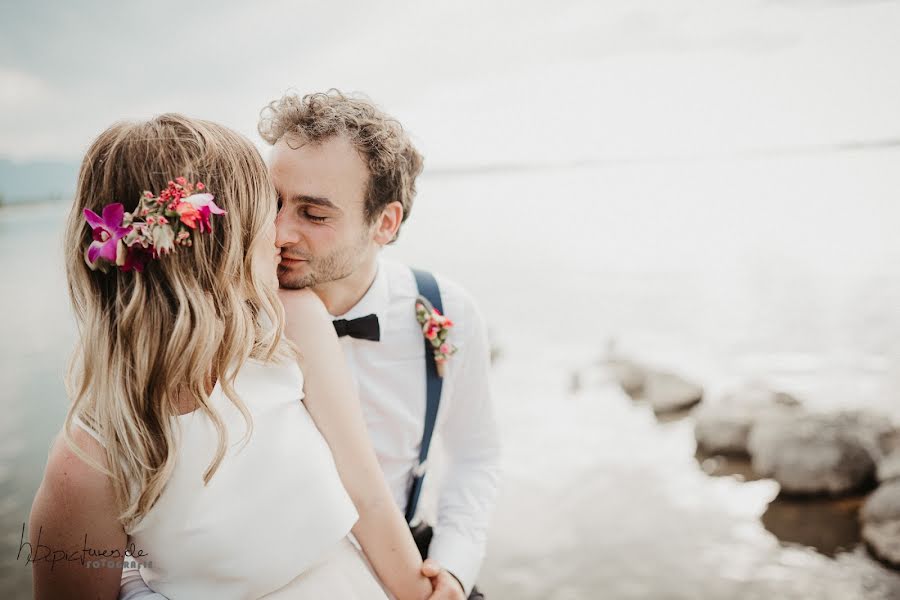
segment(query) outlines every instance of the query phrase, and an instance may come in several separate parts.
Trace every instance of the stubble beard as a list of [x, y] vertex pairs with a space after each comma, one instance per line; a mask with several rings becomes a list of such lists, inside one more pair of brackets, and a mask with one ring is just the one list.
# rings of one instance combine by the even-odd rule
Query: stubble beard
[[346, 278], [350, 276], [360, 265], [365, 252], [367, 239], [363, 237], [356, 244], [342, 248], [324, 257], [305, 256], [308, 272], [304, 274], [294, 274], [287, 268], [281, 265], [278, 266], [278, 278], [280, 287], [287, 289], [302, 289]]

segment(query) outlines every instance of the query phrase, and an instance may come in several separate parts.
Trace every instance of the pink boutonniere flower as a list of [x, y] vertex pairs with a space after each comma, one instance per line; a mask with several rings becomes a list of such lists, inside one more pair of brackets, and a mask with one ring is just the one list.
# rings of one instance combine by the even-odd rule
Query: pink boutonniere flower
[[445, 371], [445, 366], [450, 356], [458, 350], [455, 346], [447, 341], [449, 331], [453, 326], [453, 322], [434, 308], [426, 298], [418, 296], [415, 307], [417, 320], [422, 327], [423, 334], [433, 349], [438, 375], [443, 378]]

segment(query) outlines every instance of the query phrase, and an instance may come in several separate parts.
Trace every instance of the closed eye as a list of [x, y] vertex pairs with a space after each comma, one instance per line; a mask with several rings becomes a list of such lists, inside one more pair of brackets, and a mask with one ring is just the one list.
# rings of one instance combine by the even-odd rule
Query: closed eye
[[322, 216], [313, 215], [308, 211], [304, 211], [304, 216], [311, 221], [316, 222], [322, 222], [326, 221], [328, 217]]

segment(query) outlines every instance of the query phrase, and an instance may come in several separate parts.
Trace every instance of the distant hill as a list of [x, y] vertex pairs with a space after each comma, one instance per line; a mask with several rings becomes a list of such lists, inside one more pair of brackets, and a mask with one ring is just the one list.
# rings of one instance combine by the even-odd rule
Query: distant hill
[[0, 158], [0, 204], [19, 204], [33, 202], [68, 200], [74, 191], [76, 183], [79, 165], [75, 162], [50, 161], [16, 162]]

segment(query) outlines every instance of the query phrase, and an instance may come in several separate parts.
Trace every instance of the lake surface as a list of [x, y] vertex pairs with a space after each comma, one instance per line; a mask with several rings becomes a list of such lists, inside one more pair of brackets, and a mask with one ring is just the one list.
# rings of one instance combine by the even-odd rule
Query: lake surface
[[[900, 596], [900, 577], [871, 560], [856, 541], [855, 515], [860, 499], [794, 506], [775, 500], [778, 490], [772, 481], [708, 475], [709, 465], [696, 459], [690, 416], [660, 423], [647, 407], [626, 397], [597, 364], [613, 340], [619, 351], [702, 382], [710, 396], [751, 377], [768, 380], [818, 407], [868, 407], [900, 416], [896, 399], [900, 385], [900, 181], [900, 151], [884, 150], [728, 160], [685, 161], [426, 174], [411, 218], [389, 255], [442, 273], [464, 284], [479, 301], [498, 351], [492, 381], [504, 439], [504, 481], [481, 583], [493, 599], [624, 599], [887, 598]], [[60, 235], [65, 205], [0, 208], [0, 411], [0, 597], [28, 597], [31, 570], [14, 559], [51, 440], [66, 412], [62, 376], [74, 337], [60, 258]]]

